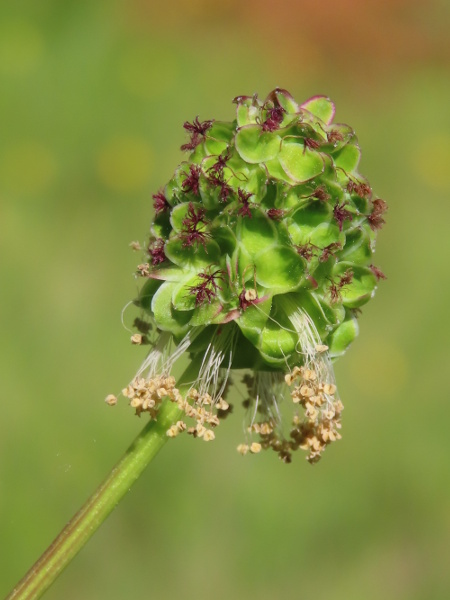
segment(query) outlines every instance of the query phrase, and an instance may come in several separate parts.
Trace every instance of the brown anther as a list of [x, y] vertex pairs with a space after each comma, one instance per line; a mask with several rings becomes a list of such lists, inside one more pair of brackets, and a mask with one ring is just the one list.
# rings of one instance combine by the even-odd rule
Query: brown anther
[[148, 277], [150, 273], [150, 267], [148, 263], [144, 263], [137, 266], [137, 271], [140, 276], [144, 277]]

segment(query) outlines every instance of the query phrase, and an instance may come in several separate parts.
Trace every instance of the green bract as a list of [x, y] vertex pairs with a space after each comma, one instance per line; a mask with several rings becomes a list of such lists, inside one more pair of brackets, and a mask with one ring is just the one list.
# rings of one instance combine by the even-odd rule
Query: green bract
[[[264, 421], [252, 422], [249, 430], [260, 435], [262, 447], [273, 447], [286, 461], [297, 447], [308, 449], [308, 459], [314, 463], [327, 443], [336, 439], [341, 407], [336, 394], [330, 359], [341, 356], [358, 333], [356, 319], [360, 308], [373, 296], [378, 280], [385, 276], [372, 263], [376, 233], [384, 222], [385, 202], [375, 197], [367, 181], [358, 171], [361, 153], [355, 133], [347, 124], [333, 124], [335, 106], [326, 96], [317, 96], [299, 105], [287, 91], [277, 88], [262, 102], [256, 96], [235, 98], [236, 118], [232, 122], [198, 121], [183, 124], [191, 139], [182, 147], [188, 154], [164, 189], [154, 195], [155, 214], [145, 262], [139, 266], [138, 273], [146, 279], [137, 302], [143, 314], [138, 324], [142, 334], [146, 334], [145, 315], [175, 346], [182, 343], [199, 369], [195, 390], [209, 395], [211, 408], [217, 401], [221, 369], [251, 369], [247, 379], [251, 403], [257, 402]], [[297, 381], [298, 385], [290, 392], [296, 409], [289, 441], [280, 433], [277, 403], [283, 394], [282, 388]], [[161, 359], [148, 378], [168, 372]], [[241, 446], [242, 453], [258, 450], [259, 442]], [[303, 418], [296, 410], [303, 406]], [[209, 363], [209, 372], [200, 371]]]

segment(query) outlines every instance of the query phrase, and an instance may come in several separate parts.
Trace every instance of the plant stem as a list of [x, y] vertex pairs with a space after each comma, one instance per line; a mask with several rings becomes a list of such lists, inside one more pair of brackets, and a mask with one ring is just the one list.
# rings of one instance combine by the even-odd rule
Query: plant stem
[[34, 600], [40, 597], [96, 531], [168, 439], [165, 431], [180, 418], [181, 412], [176, 403], [165, 400], [160, 407], [157, 420], [150, 421], [144, 428], [106, 479], [68, 523], [48, 548], [17, 585], [5, 600]]

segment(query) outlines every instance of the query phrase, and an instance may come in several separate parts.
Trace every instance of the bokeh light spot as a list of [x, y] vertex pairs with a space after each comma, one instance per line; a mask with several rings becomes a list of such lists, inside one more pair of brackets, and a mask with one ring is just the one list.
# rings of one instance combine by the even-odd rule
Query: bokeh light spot
[[134, 45], [126, 49], [119, 62], [118, 69], [118, 75], [121, 85], [130, 93], [136, 96], [147, 100], [158, 98], [166, 93], [175, 86], [178, 72], [175, 60], [167, 51], [160, 54], [157, 51], [156, 44], [150, 44], [146, 42], [139, 42]]
[[1, 154], [0, 167], [0, 178], [1, 186], [7, 191], [14, 194], [34, 194], [46, 191], [54, 179], [56, 174], [56, 161], [51, 151], [39, 142], [32, 140], [26, 140], [4, 148]]
[[445, 134], [433, 134], [435, 135], [423, 138], [413, 154], [413, 164], [418, 175], [422, 180], [433, 189], [440, 191], [450, 189], [450, 172], [448, 166], [450, 163], [450, 136]]
[[0, 26], [0, 71], [9, 74], [25, 74], [33, 70], [39, 63], [42, 57], [44, 49], [44, 41], [42, 35], [35, 25], [25, 21], [5, 21]]
[[101, 150], [97, 158], [97, 169], [99, 177], [103, 184], [108, 188], [116, 192], [123, 193], [135, 192], [143, 188], [149, 182], [153, 160], [153, 153], [151, 148], [147, 142], [142, 139], [124, 136], [115, 138], [105, 145]]

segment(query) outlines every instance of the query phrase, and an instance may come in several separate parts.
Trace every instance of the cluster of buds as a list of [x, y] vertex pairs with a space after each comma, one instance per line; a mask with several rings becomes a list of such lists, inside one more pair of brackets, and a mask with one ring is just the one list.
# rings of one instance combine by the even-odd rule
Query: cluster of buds
[[[167, 432], [172, 437], [185, 430], [206, 440], [212, 439], [223, 404], [222, 392], [231, 371], [243, 370], [250, 398], [245, 403], [252, 418], [248, 433], [261, 439], [239, 445], [242, 455], [271, 447], [288, 463], [294, 450], [306, 450], [308, 462], [315, 463], [327, 445], [339, 437], [341, 405], [336, 388], [331, 361], [342, 355], [358, 333], [357, 317], [361, 306], [370, 300], [383, 273], [373, 262], [376, 236], [384, 221], [387, 204], [373, 194], [369, 181], [359, 173], [360, 149], [352, 127], [334, 122], [335, 107], [325, 96], [316, 96], [299, 105], [287, 91], [277, 88], [262, 102], [256, 95], [236, 97], [236, 118], [231, 122], [209, 120], [201, 122], [198, 117], [183, 125], [191, 138], [181, 148], [189, 153], [166, 186], [153, 196], [155, 215], [145, 247], [147, 251], [135, 274], [145, 282], [135, 303], [140, 309], [139, 323], [149, 322], [152, 332], [160, 334], [134, 381], [146, 380], [152, 389], [145, 392], [128, 388], [126, 395], [139, 413], [145, 410], [155, 419], [162, 396], [177, 403], [186, 416], [194, 418], [196, 425], [189, 428], [182, 419]], [[186, 352], [191, 360], [187, 389], [180, 395], [171, 379], [172, 366]], [[293, 383], [299, 383], [290, 391], [293, 429], [286, 435], [280, 410]]]

